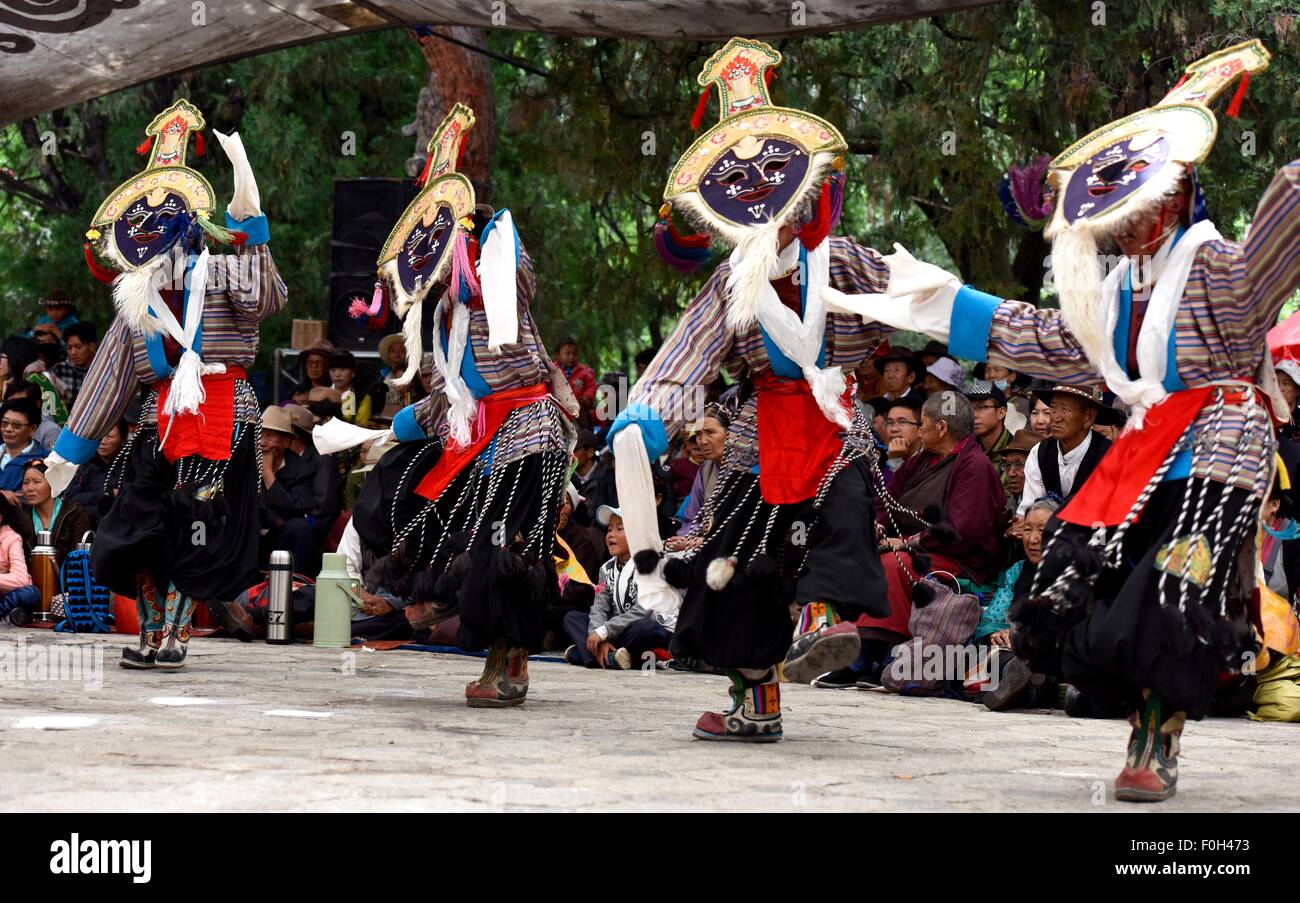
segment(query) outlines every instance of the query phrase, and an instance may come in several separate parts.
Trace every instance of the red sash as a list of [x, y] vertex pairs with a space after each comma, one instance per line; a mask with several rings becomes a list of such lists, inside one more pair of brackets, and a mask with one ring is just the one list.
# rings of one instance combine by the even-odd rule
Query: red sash
[[425, 475], [415, 490], [418, 495], [430, 500], [436, 500], [442, 492], [456, 477], [492, 440], [508, 415], [513, 411], [546, 398], [549, 391], [547, 384], [539, 383], [534, 385], [496, 392], [479, 400], [479, 413], [472, 427], [475, 435], [468, 445], [458, 447], [448, 444], [432, 470]]
[[[1057, 515], [1061, 520], [1087, 527], [1119, 525], [1128, 516], [1144, 488], [1204, 407], [1216, 386], [1210, 385], [1174, 392], [1146, 412], [1142, 429], [1123, 431], [1077, 493]], [[1224, 398], [1229, 404], [1245, 401], [1247, 390], [1224, 388]]]
[[231, 441], [234, 425], [234, 382], [247, 378], [245, 371], [241, 366], [226, 365], [226, 373], [202, 375], [205, 399], [196, 413], [170, 416], [163, 413], [171, 385], [171, 379], [164, 380], [159, 391], [157, 402], [157, 424], [160, 441], [166, 437], [162, 450], [166, 458], [173, 463], [186, 456], [198, 455], [208, 460], [219, 461], [230, 459]]
[[[757, 412], [760, 462], [759, 477], [761, 495], [769, 504], [792, 504], [812, 498], [822, 478], [842, 449], [841, 427], [827, 418], [818, 405], [806, 380], [800, 379], [786, 380], [767, 371], [753, 377], [758, 397]], [[847, 379], [843, 403], [851, 404]]]

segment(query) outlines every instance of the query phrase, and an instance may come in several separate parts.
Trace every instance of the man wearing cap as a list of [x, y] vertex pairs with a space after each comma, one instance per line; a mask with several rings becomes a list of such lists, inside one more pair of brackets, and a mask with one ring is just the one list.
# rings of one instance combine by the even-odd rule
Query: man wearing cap
[[890, 401], [906, 397], [915, 397], [919, 400], [924, 400], [924, 393], [915, 384], [924, 369], [919, 360], [911, 351], [905, 348], [899, 348], [882, 357], [872, 359], [871, 364], [881, 377], [881, 396]]
[[1011, 434], [1005, 425], [1008, 411], [1006, 397], [1002, 389], [987, 380], [979, 379], [973, 381], [967, 395], [972, 404], [975, 418], [975, 434], [981, 446], [997, 468], [1000, 476], [1005, 476], [1004, 461], [1002, 452], [1011, 440]]
[[1016, 516], [1023, 517], [1032, 503], [1049, 494], [1055, 495], [1064, 502], [1072, 498], [1095, 469], [1112, 444], [1108, 439], [1093, 429], [1094, 425], [1115, 425], [1119, 420], [1118, 412], [1102, 403], [1100, 391], [1067, 386], [1057, 386], [1049, 391], [1036, 392], [1036, 396], [1049, 406], [1052, 413], [1052, 432], [1049, 438], [1039, 443], [1025, 464], [1024, 490]]

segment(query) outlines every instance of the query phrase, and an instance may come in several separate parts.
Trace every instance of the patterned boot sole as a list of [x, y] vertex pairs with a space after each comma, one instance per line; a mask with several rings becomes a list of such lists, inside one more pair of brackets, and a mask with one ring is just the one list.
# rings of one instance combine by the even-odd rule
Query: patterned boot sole
[[156, 654], [152, 651], [146, 656], [141, 656], [136, 649], [124, 649], [122, 658], [119, 662], [120, 667], [136, 670], [151, 670], [156, 668]]
[[727, 733], [717, 734], [705, 731], [697, 727], [692, 734], [699, 739], [713, 741], [724, 741], [754, 743], [769, 743], [783, 740], [783, 732], [778, 728], [775, 732], [762, 733], [756, 732], [751, 734], [733, 733]]
[[794, 642], [783, 665], [783, 675], [788, 682], [806, 685], [821, 675], [846, 667], [858, 657], [861, 645], [856, 626], [849, 624], [841, 624], [822, 632], [804, 636]]
[[1141, 802], [1159, 802], [1171, 798], [1176, 792], [1176, 783], [1164, 784], [1153, 771], [1142, 772], [1126, 767], [1115, 782], [1114, 794], [1117, 801]]

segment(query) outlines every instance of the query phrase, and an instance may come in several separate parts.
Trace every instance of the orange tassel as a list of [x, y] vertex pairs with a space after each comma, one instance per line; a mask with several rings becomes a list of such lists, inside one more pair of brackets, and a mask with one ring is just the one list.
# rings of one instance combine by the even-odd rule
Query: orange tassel
[[201, 157], [205, 155], [206, 150], [205, 141], [202, 132], [195, 132], [195, 152], [197, 156]]
[[702, 91], [690, 123], [693, 130], [699, 130], [706, 112], [712, 87], [712, 83]]
[[142, 156], [148, 154], [153, 141], [153, 137], [151, 134], [143, 143], [137, 146], [136, 151], [137, 154]]
[[1250, 80], [1250, 75], [1247, 71], [1242, 77], [1236, 91], [1225, 112], [1228, 117], [1236, 119], [1239, 115], [1241, 106], [1245, 98]]

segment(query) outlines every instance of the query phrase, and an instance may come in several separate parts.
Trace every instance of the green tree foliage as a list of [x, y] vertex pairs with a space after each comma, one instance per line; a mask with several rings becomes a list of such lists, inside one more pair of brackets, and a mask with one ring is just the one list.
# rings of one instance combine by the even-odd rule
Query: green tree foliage
[[[1256, 36], [1275, 54], [1272, 69], [1253, 81], [1239, 121], [1220, 117], [1220, 141], [1200, 172], [1215, 220], [1226, 234], [1240, 235], [1273, 171], [1300, 154], [1300, 20], [1281, 1], [1219, 0], [1209, 2], [1024, 0], [954, 15], [817, 37], [776, 39], [785, 59], [774, 84], [776, 101], [819, 113], [842, 128], [852, 147], [843, 231], [885, 251], [896, 241], [989, 291], [1052, 303], [1039, 293], [1048, 249], [1040, 235], [1020, 229], [1003, 212], [996, 193], [1006, 167], [1059, 151], [1085, 132], [1157, 101], [1195, 57]], [[570, 333], [583, 344], [583, 357], [601, 369], [630, 369], [634, 353], [660, 340], [707, 274], [682, 277], [658, 263], [651, 236], [668, 170], [695, 135], [688, 125], [699, 91], [693, 78], [714, 44], [561, 38], [500, 30], [491, 34], [491, 50], [546, 72], [545, 77], [505, 63], [493, 64], [498, 130], [492, 193], [497, 206], [509, 206], [539, 270], [537, 315], [549, 344]], [[272, 223], [277, 258], [291, 286], [291, 314], [267, 325], [264, 346], [284, 342], [290, 316], [326, 316], [332, 179], [400, 175], [411, 141], [400, 134], [427, 74], [419, 50], [405, 32], [383, 32], [297, 48], [206, 69], [37, 118], [36, 126], [57, 132], [69, 183], [81, 194], [75, 214], [44, 213], [32, 201], [0, 193], [0, 257], [7, 263], [0, 301], [11, 320], [30, 321], [32, 298], [56, 284], [71, 285], [103, 320], [108, 294], [85, 276], [77, 247], [95, 205], [139, 163], [131, 153], [148, 118], [176, 95], [194, 98], [216, 128], [243, 133]], [[26, 178], [38, 170], [17, 126], [0, 133], [0, 164]], [[108, 167], [74, 157], [104, 122]], [[214, 143], [213, 159], [198, 164], [227, 198], [230, 173]], [[347, 131], [356, 134], [356, 156], [339, 152]]]

